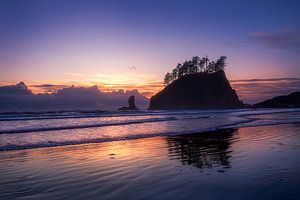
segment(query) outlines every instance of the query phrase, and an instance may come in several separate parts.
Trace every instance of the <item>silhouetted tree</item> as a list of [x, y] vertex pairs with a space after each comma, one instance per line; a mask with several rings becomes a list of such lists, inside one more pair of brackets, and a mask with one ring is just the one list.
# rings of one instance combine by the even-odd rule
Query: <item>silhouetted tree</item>
[[171, 82], [171, 75], [168, 71], [168, 74], [167, 72], [164, 78], [164, 84], [167, 85]]
[[201, 58], [203, 59], [200, 59], [199, 64], [199, 70], [200, 72], [204, 72], [205, 70], [205, 61], [206, 63], [205, 58]]
[[172, 74], [170, 75], [172, 75], [172, 79], [175, 80], [177, 79], [178, 75], [178, 71], [177, 67], [172, 70]]
[[178, 74], [181, 67], [182, 66], [181, 63], [178, 63], [176, 67], [177, 74], [177, 78], [179, 75]]
[[182, 65], [181, 70], [182, 68], [182, 74], [185, 75], [188, 73], [189, 65], [188, 61], [185, 61]]
[[207, 70], [209, 60], [207, 56], [203, 58], [204, 60], [205, 66], [205, 70]]
[[216, 62], [213, 61], [209, 62], [209, 63], [206, 70], [208, 74], [209, 73], [215, 73], [216, 72], [215, 69], [215, 63]]
[[199, 60], [200, 60], [198, 56], [194, 56], [190, 62], [189, 61], [190, 66], [189, 69], [189, 73], [193, 74], [198, 72], [198, 68]]
[[211, 73], [215, 73], [224, 69], [227, 63], [226, 62], [226, 56], [222, 56], [215, 61], [208, 62], [210, 61], [207, 56], [201, 59], [197, 56], [193, 56], [191, 60], [188, 60], [182, 63], [183, 64], [178, 63], [177, 66], [173, 69], [171, 73], [167, 73], [165, 76], [164, 80], [164, 84], [168, 84], [175, 80], [184, 76], [185, 75], [189, 74], [202, 73], [206, 73], [210, 74]]
[[216, 68], [215, 66], [216, 71], [224, 70], [227, 63], [226, 62], [226, 58], [228, 57], [224, 56], [222, 56], [217, 60], [216, 64]]
[[182, 64], [178, 64], [177, 67], [177, 77], [180, 78], [185, 74], [183, 74], [183, 70], [182, 67], [183, 69]]

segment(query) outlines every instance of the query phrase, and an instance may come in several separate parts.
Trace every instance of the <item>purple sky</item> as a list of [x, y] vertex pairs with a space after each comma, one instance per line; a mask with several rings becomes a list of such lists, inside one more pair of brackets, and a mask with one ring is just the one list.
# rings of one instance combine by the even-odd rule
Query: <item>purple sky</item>
[[[282, 92], [288, 92], [300, 89], [299, 81], [296, 85], [289, 79], [283, 84], [278, 78], [300, 78], [300, 15], [299, 10], [300, 2], [295, 0], [275, 1], [261, 1], [256, 0], [242, 1], [237, 0], [219, 1], [168, 1], [164, 0], [156, 1], [112, 1], [75, 1], [54, 0], [34, 1], [1, 0], [0, 5], [0, 85], [9, 84], [24, 81], [30, 85], [42, 84], [77, 85], [89, 86], [96, 84], [104, 90], [136, 88], [145, 94], [156, 90], [165, 73], [171, 69], [178, 63], [190, 58], [195, 55], [215, 58], [225, 54], [228, 58], [227, 76], [231, 80], [258, 79], [274, 79], [267, 89], [272, 87], [270, 96]], [[248, 102], [253, 102], [260, 100], [263, 96], [254, 97], [248, 91], [255, 91], [255, 87], [262, 89], [259, 80], [255, 85], [253, 81], [247, 83], [247, 87], [243, 87], [239, 84], [234, 84]]]

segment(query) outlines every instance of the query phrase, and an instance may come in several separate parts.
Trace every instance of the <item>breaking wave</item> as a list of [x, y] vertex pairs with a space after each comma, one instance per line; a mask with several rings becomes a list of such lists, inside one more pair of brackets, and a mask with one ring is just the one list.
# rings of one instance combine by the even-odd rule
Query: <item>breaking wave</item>
[[300, 123], [300, 109], [239, 109], [235, 110], [194, 110], [160, 111], [115, 112], [91, 111], [67, 111], [51, 112], [29, 113], [0, 113], [0, 150], [11, 150], [42, 147], [57, 146], [75, 144], [81, 144], [95, 142], [103, 142], [117, 140], [124, 140], [167, 135], [173, 135], [193, 133], [199, 133], [207, 131], [228, 128], [233, 128], [268, 125], [292, 123]]

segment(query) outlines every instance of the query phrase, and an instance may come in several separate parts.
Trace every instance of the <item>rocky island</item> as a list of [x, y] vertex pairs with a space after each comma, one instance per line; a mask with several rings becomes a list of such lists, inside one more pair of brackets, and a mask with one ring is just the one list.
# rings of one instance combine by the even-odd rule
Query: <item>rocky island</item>
[[244, 106], [243, 102], [239, 100], [235, 90], [231, 87], [229, 82], [226, 77], [224, 70], [226, 57], [224, 56], [220, 57], [217, 61], [211, 61], [206, 57], [202, 59], [196, 56], [190, 60], [178, 65], [171, 73], [167, 73], [164, 81], [166, 86], [163, 90], [151, 97], [149, 108], [150, 110], [169, 109], [203, 109], [226, 108], [239, 108]]

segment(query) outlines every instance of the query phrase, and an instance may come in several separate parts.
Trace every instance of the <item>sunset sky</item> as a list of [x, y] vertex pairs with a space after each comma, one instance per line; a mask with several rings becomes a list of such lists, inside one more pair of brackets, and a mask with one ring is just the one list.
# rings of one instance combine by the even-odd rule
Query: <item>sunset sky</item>
[[[8, 85], [23, 81], [31, 87], [35, 92], [44, 92], [37, 86], [47, 84], [57, 88], [73, 85], [82, 86], [98, 85], [101, 90], [108, 91], [118, 89], [137, 89], [148, 97], [161, 88], [164, 74], [172, 69], [177, 63], [189, 59], [194, 55], [203, 56], [207, 55], [213, 59], [223, 55], [228, 56], [227, 76], [244, 101], [252, 103], [266, 97], [283, 94], [292, 91], [300, 90], [300, 1], [294, 0], [252, 0], [246, 1], [236, 0], [220, 1], [208, 0], [182, 1], [153, 0], [149, 1], [109, 0], [94, 1], [60, 0], [42, 1], [22, 0], [0, 0], [0, 85]], [[261, 96], [254, 95], [256, 91]]]

